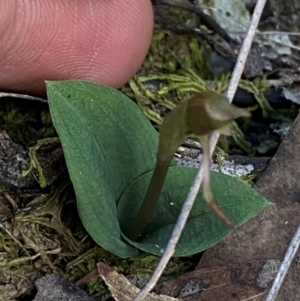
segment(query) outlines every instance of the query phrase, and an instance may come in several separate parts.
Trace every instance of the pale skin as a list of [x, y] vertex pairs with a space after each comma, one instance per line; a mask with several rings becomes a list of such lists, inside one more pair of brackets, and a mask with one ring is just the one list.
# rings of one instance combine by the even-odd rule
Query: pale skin
[[147, 53], [151, 40], [153, 25], [153, 14], [150, 0], [108, 0], [6, 0], [0, 0], [0, 89], [10, 91], [45, 96], [45, 80], [86, 79], [118, 88], [128, 81], [141, 65]]

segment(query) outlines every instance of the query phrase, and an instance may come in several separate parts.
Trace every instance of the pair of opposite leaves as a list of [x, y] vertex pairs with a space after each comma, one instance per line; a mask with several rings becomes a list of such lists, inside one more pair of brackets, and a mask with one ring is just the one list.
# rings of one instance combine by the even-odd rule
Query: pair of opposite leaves
[[213, 131], [217, 130], [223, 133], [229, 133], [228, 126], [233, 120], [239, 117], [249, 117], [250, 114], [246, 111], [236, 107], [228, 102], [227, 98], [224, 96], [212, 91], [208, 91], [195, 94], [192, 98], [182, 101], [164, 120], [160, 128], [159, 143], [155, 168], [145, 197], [136, 219], [127, 235], [131, 240], [135, 241], [142, 233], [149, 221], [154, 210], [163, 186], [169, 166], [178, 147], [185, 141], [187, 137], [193, 135], [197, 137], [201, 144], [203, 152], [203, 180], [202, 189], [204, 198], [212, 210], [228, 227], [233, 228], [234, 226], [227, 216], [221, 210], [214, 199], [210, 186], [210, 163], [209, 136]]

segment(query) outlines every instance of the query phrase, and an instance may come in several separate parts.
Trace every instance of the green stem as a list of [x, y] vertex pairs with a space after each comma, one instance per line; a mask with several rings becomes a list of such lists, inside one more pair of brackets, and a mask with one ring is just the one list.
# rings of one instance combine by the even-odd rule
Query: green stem
[[128, 238], [134, 241], [140, 236], [148, 223], [154, 211], [156, 205], [164, 183], [170, 163], [171, 164], [172, 156], [169, 161], [160, 161], [158, 158], [155, 167], [148, 189], [145, 197], [136, 219], [128, 234], [127, 233]]
[[149, 221], [153, 213], [158, 200], [167, 174], [168, 168], [178, 147], [179, 147], [186, 137], [186, 126], [185, 122], [186, 108], [189, 100], [185, 100], [180, 103], [164, 120], [160, 128], [158, 152], [157, 153], [157, 159], [154, 171], [145, 197], [136, 219], [132, 227], [129, 231], [127, 235], [131, 240], [135, 241], [141, 235]]

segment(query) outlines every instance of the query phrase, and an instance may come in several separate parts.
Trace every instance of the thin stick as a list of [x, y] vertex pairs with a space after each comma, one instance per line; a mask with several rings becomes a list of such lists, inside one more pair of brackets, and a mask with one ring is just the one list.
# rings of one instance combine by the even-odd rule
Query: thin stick
[[284, 279], [291, 264], [299, 248], [300, 242], [300, 225], [299, 225], [294, 235], [286, 252], [285, 257], [281, 265], [277, 275], [273, 283], [271, 288], [265, 301], [274, 301], [280, 289]]
[[[194, 203], [203, 179], [203, 167], [201, 166], [198, 171], [195, 179], [187, 197], [172, 233], [169, 241], [161, 258], [150, 279], [135, 298], [134, 301], [140, 301], [153, 289], [175, 251], [175, 249]], [[252, 43], [266, 0], [258, 0], [255, 7], [249, 28], [240, 50], [227, 92], [227, 98], [231, 103], [234, 96], [248, 56]], [[219, 137], [219, 132], [214, 132], [210, 140], [210, 152], [212, 155]]]

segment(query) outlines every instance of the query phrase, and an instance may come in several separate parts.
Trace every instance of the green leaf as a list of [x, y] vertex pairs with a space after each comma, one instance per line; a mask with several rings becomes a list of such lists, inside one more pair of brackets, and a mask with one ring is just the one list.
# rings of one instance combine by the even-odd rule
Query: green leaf
[[[124, 236], [125, 239], [134, 246], [146, 252], [157, 255], [161, 255], [167, 243], [192, 183], [197, 171], [195, 169], [184, 167], [170, 167], [160, 196], [155, 210], [150, 222], [144, 231], [144, 237], [138, 242], [133, 242]], [[238, 179], [214, 172], [212, 174], [212, 189], [220, 207], [235, 225], [239, 226], [262, 210], [271, 204], [261, 195], [255, 190]], [[212, 246], [221, 240], [232, 231], [222, 223], [222, 221], [215, 216], [203, 198], [200, 191], [195, 203], [182, 235], [176, 249], [175, 256], [186, 256], [200, 252]], [[151, 171], [138, 179], [127, 188], [118, 205], [118, 217], [123, 234], [127, 231], [138, 212], [147, 189], [148, 184], [152, 175]]]
[[[171, 167], [150, 223], [146, 228], [142, 240], [135, 244], [123, 235], [135, 218], [143, 200], [153, 172], [158, 146], [158, 134], [137, 106], [123, 94], [113, 89], [89, 82], [81, 81], [63, 81], [61, 82], [47, 82], [47, 91], [52, 119], [61, 140], [69, 172], [76, 193], [79, 213], [83, 223], [88, 232], [100, 246], [121, 257], [137, 258], [140, 250], [159, 255], [167, 243], [191, 184], [196, 174], [196, 170], [182, 167]], [[215, 174], [212, 178], [212, 187], [217, 200], [224, 211], [237, 226], [243, 223], [270, 203], [255, 191], [238, 180], [221, 174]], [[197, 201], [175, 254], [176, 256], [189, 255], [203, 250], [219, 241], [231, 231], [212, 213], [200, 194]]]
[[60, 82], [47, 82], [47, 91], [52, 119], [61, 140], [70, 176], [75, 189], [80, 217], [87, 231], [100, 246], [121, 257], [133, 257], [137, 255], [138, 250], [122, 241], [117, 217], [116, 204], [127, 187], [140, 176], [154, 168], [158, 143], [158, 135], [139, 108], [129, 99], [117, 90], [89, 82], [81, 81], [62, 81]]

